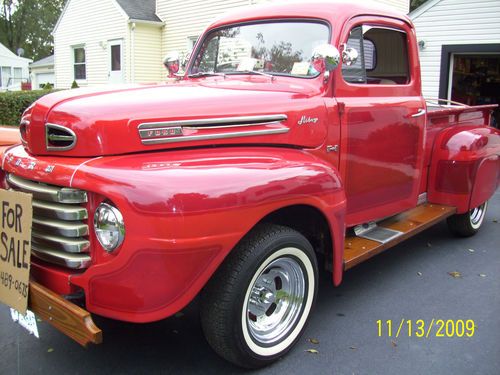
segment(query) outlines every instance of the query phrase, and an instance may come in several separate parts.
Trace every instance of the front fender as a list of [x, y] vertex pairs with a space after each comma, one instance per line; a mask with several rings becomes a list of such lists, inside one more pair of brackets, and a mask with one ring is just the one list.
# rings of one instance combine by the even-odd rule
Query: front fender
[[86, 290], [88, 311], [118, 319], [140, 322], [159, 320], [175, 313], [187, 305], [199, 292], [238, 241], [265, 216], [281, 208], [299, 204], [312, 206], [321, 211], [329, 222], [335, 249], [334, 268], [334, 282], [339, 284], [342, 272], [342, 257], [344, 230], [345, 197], [339, 174], [329, 165], [305, 151], [295, 149], [247, 147], [204, 150], [191, 150], [100, 158], [84, 164], [73, 174], [72, 187], [94, 192], [115, 204], [124, 216], [126, 232], [124, 243], [116, 255], [109, 255], [96, 248], [94, 254], [99, 261], [80, 276], [73, 276], [70, 281]]

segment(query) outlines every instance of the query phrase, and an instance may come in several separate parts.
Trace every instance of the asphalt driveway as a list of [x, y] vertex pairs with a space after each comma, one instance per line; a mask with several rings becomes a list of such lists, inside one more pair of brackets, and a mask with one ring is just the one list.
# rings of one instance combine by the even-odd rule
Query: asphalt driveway
[[[500, 373], [500, 223], [500, 191], [492, 198], [482, 231], [474, 238], [458, 239], [450, 235], [444, 222], [346, 273], [342, 286], [334, 289], [326, 275], [322, 279], [318, 302], [311, 321], [302, 339], [289, 355], [271, 367], [255, 372], [265, 374], [485, 374], [496, 375]], [[0, 305], [0, 374], [142, 374], [169, 373], [218, 374], [245, 372], [225, 362], [214, 354], [203, 338], [198, 318], [198, 306], [196, 300], [183, 313], [161, 322], [143, 325], [128, 324], [100, 318], [94, 319], [104, 333], [104, 344], [84, 349], [44, 323], [39, 323], [40, 340], [33, 337], [11, 321], [8, 307]], [[474, 332], [472, 336], [436, 337], [439, 319], [445, 321], [474, 320]], [[418, 325], [424, 324], [427, 331], [434, 319], [428, 337], [417, 337]], [[387, 320], [393, 321], [392, 337], [388, 337]], [[403, 328], [396, 339], [396, 331], [403, 319]], [[377, 320], [381, 320], [382, 332], [378, 330]], [[413, 325], [409, 338], [408, 323]]]

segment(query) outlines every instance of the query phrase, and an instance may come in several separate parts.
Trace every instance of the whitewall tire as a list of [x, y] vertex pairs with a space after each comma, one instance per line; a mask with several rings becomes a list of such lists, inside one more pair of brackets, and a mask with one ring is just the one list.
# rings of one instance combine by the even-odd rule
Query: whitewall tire
[[240, 366], [250, 368], [258, 368], [273, 362], [288, 352], [296, 342], [305, 328], [316, 298], [318, 279], [318, 268], [313, 248], [307, 239], [295, 230], [281, 226], [266, 224], [254, 229], [231, 253], [208, 284], [202, 294], [201, 316], [203, 329], [208, 342], [219, 355]]

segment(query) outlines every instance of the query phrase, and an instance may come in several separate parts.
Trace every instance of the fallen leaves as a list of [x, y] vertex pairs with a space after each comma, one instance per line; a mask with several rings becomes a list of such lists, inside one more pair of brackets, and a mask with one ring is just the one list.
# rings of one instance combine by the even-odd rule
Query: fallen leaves
[[319, 354], [319, 351], [315, 349], [308, 349], [305, 351], [311, 354]]
[[453, 272], [448, 272], [448, 274], [454, 278], [461, 278], [462, 276], [460, 272], [456, 271], [451, 271]]
[[357, 347], [354, 346], [350, 346], [349, 349], [353, 350], [357, 350]]
[[498, 223], [498, 219], [493, 219], [493, 221], [492, 219], [493, 223]]
[[484, 278], [485, 277], [488, 275], [481, 273], [480, 272], [479, 276]]
[[422, 276], [422, 272], [417, 272], [418, 277], [419, 276]]
[[310, 338], [308, 341], [311, 343], [316, 345], [319, 344], [319, 340], [318, 340], [314, 338]]
[[475, 251], [476, 250], [472, 249], [469, 248], [468, 250], [469, 252], [474, 253]]
[[49, 353], [51, 353], [55, 350], [53, 348], [49, 348], [47, 351]]
[[396, 342], [392, 340], [391, 343], [391, 344], [393, 347], [397, 347], [397, 343]]

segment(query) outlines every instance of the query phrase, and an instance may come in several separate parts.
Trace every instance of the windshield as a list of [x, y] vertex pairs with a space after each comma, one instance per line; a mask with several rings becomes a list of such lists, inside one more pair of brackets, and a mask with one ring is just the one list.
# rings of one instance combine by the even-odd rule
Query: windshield
[[319, 45], [328, 43], [329, 29], [327, 25], [321, 23], [298, 21], [268, 23], [250, 24], [219, 29], [210, 33], [205, 39], [198, 52], [190, 71], [190, 75], [214, 74], [218, 73], [233, 74], [268, 73], [266, 74], [306, 77], [314, 77], [319, 74], [310, 64], [313, 49]]

